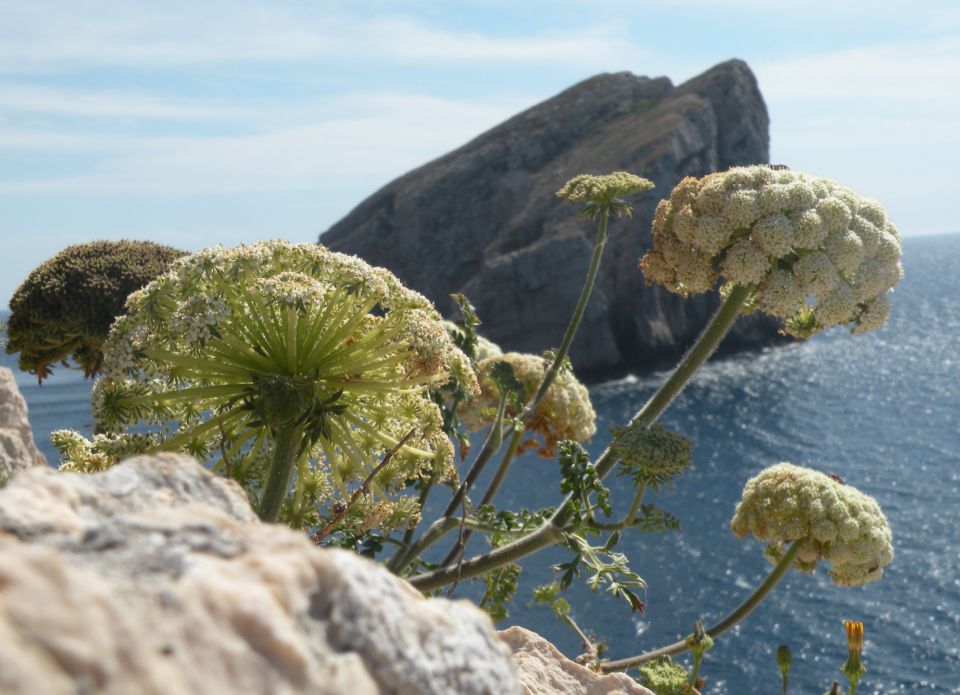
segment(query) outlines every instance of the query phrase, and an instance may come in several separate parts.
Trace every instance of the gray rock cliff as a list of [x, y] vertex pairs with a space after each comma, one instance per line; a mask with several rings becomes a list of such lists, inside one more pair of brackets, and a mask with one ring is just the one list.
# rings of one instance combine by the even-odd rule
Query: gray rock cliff
[[[564, 182], [578, 174], [626, 170], [654, 181], [656, 190], [635, 198], [634, 217], [613, 221], [602, 272], [570, 356], [580, 377], [594, 379], [650, 370], [673, 362], [693, 341], [718, 303], [716, 292], [685, 300], [658, 287], [647, 287], [635, 265], [650, 243], [650, 225], [656, 204], [681, 178], [768, 160], [768, 115], [754, 76], [745, 63], [732, 59], [677, 87], [664, 77], [652, 79], [624, 72], [594, 76], [517, 115], [456, 150], [402, 176], [373, 194], [321, 236], [321, 242], [336, 250], [355, 254], [395, 272], [404, 282], [431, 298], [446, 315], [454, 314], [450, 292], [465, 293], [477, 307], [485, 335], [508, 350], [535, 352], [558, 345], [578, 296], [591, 253], [594, 228], [554, 195]], [[776, 324], [761, 316], [743, 317], [721, 347], [721, 352], [761, 346], [777, 340]]]

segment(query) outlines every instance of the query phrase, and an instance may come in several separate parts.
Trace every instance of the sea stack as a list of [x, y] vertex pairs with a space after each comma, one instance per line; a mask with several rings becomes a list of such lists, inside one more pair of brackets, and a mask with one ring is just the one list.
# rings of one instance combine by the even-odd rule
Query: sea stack
[[[538, 352], [559, 344], [576, 301], [590, 258], [595, 227], [554, 194], [565, 182], [577, 174], [625, 170], [652, 180], [657, 188], [634, 199], [634, 216], [612, 221], [604, 265], [570, 356], [578, 376], [593, 381], [632, 372], [641, 373], [673, 363], [695, 339], [719, 301], [717, 292], [686, 299], [656, 286], [646, 286], [636, 263], [650, 246], [650, 226], [656, 205], [683, 176], [698, 176], [735, 166], [768, 162], [769, 152], [768, 114], [753, 73], [744, 62], [731, 59], [676, 87], [667, 77], [647, 78], [626, 72], [596, 75], [513, 117], [457, 149], [388, 183], [321, 235], [321, 242], [335, 250], [355, 254], [374, 264], [389, 268], [406, 284], [430, 297], [447, 316], [456, 313], [449, 293], [463, 293], [476, 305], [484, 335], [510, 351]], [[720, 349], [727, 352], [764, 346], [779, 340], [775, 322], [758, 315], [741, 318]]]

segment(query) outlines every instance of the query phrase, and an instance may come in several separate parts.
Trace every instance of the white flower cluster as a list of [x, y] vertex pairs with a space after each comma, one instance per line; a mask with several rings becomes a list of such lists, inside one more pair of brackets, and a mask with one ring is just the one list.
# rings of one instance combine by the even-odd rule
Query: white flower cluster
[[219, 297], [204, 295], [196, 295], [181, 303], [171, 315], [168, 326], [171, 332], [180, 334], [185, 343], [193, 345], [201, 342], [209, 337], [214, 326], [229, 315], [229, 310], [225, 302]]
[[688, 176], [675, 187], [669, 199], [659, 202], [653, 225], [653, 247], [640, 262], [648, 283], [659, 283], [676, 292], [690, 295], [710, 290], [721, 278], [725, 284], [755, 288], [754, 304], [763, 311], [786, 321], [786, 330], [803, 338], [833, 325], [850, 324], [855, 334], [882, 327], [890, 308], [887, 294], [902, 278], [900, 235], [879, 204], [829, 180], [761, 165], [735, 168], [698, 179]]
[[142, 433], [130, 433], [119, 435], [110, 435], [96, 434], [91, 441], [75, 430], [56, 430], [51, 433], [51, 441], [64, 458], [58, 470], [66, 472], [92, 473], [105, 470], [119, 461], [123, 457], [141, 453], [156, 445], [156, 437]]
[[557, 192], [557, 196], [572, 202], [582, 202], [600, 204], [607, 204], [622, 197], [639, 193], [652, 189], [655, 185], [647, 179], [622, 171], [604, 175], [595, 175], [587, 174], [579, 175], [571, 179]]
[[[200, 457], [220, 455], [231, 462], [235, 476], [243, 476], [251, 495], [256, 498], [275, 435], [285, 424], [301, 430], [312, 466], [323, 462], [341, 498], [376, 466], [380, 458], [412, 429], [414, 434], [378, 475], [372, 490], [374, 497], [407, 507], [397, 499], [408, 480], [438, 468], [447, 477], [452, 469], [453, 446], [442, 430], [442, 417], [427, 388], [454, 378], [468, 395], [479, 394], [479, 385], [468, 360], [445, 331], [439, 314], [425, 297], [403, 286], [392, 274], [354, 257], [332, 252], [320, 245], [270, 241], [230, 249], [215, 247], [177, 260], [168, 272], [128, 298], [126, 315], [117, 319], [104, 346], [105, 378], [94, 386], [94, 412], [100, 426], [115, 434], [132, 425], [152, 425], [164, 448], [183, 450]], [[79, 459], [91, 453], [69, 438], [60, 437]], [[305, 510], [284, 513], [291, 518], [308, 518]]]
[[329, 287], [309, 275], [303, 273], [284, 271], [275, 276], [258, 279], [256, 285], [257, 290], [264, 298], [267, 304], [275, 303], [283, 306], [303, 308], [310, 305], [315, 305], [324, 301]]
[[766, 469], [747, 482], [731, 523], [732, 530], [740, 539], [750, 534], [767, 543], [766, 556], [773, 562], [779, 561], [785, 551], [785, 544], [795, 542], [801, 544], [794, 565], [799, 571], [812, 572], [821, 558], [830, 563], [832, 582], [841, 585], [858, 585], [877, 580], [893, 558], [892, 535], [886, 519], [876, 501], [852, 487], [820, 472], [788, 463], [781, 463]]
[[[587, 388], [568, 370], [560, 370], [526, 427], [531, 437], [521, 445], [521, 449], [538, 447], [538, 454], [547, 458], [552, 457], [557, 444], [563, 440], [588, 441], [596, 432], [596, 414], [591, 404]], [[503, 361], [511, 366], [515, 376], [523, 388], [521, 408], [535, 394], [551, 364], [551, 359], [535, 355], [509, 352], [484, 359], [477, 364], [481, 389], [481, 395], [462, 407], [462, 420], [472, 432], [490, 424], [490, 414], [495, 412], [500, 396], [500, 389], [491, 375], [494, 366]], [[515, 417], [520, 413], [516, 407], [507, 409], [506, 417]], [[532, 434], [540, 434], [542, 445], [535, 441]]]

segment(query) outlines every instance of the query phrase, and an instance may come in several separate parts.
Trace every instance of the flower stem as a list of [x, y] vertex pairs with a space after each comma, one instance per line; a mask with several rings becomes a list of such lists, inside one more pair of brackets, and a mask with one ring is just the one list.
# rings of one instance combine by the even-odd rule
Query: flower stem
[[[732, 628], [741, 621], [769, 594], [792, 564], [799, 549], [799, 543], [794, 542], [763, 582], [733, 611], [719, 622], [704, 631], [710, 636], [715, 638]], [[684, 639], [670, 645], [636, 656], [618, 660], [602, 662], [600, 666], [602, 671], [606, 673], [634, 668], [643, 663], [665, 656], [670, 656], [687, 651], [691, 647]]]
[[646, 427], [652, 425], [681, 391], [692, 376], [713, 353], [734, 324], [754, 288], [735, 285], [694, 344], [667, 380], [631, 421], [631, 425], [640, 425]]
[[[632, 419], [629, 426], [647, 428], [653, 425], [696, 372], [713, 353], [732, 327], [753, 291], [752, 287], [735, 286], [717, 310], [694, 344], [664, 383]], [[602, 479], [607, 475], [617, 462], [609, 446], [598, 459], [595, 465], [598, 475]], [[569, 496], [558, 509], [553, 518], [554, 523], [562, 526], [567, 523], [572, 512]]]
[[261, 502], [259, 513], [260, 519], [266, 522], [275, 522], [278, 518], [282, 503], [286, 496], [290, 480], [300, 443], [300, 428], [294, 425], [286, 425], [276, 432], [274, 438], [274, 456], [269, 470], [267, 482]]
[[411, 578], [409, 582], [416, 588], [422, 591], [429, 591], [457, 581], [481, 575], [488, 571], [516, 561], [542, 549], [560, 542], [564, 536], [564, 531], [548, 522], [530, 534], [482, 555], [463, 562]]
[[478, 508], [491, 503], [504, 479], [507, 472], [516, 455], [516, 453], [523, 435], [523, 430], [517, 430], [513, 434], [509, 442], [500, 464], [482, 497], [478, 506]]
[[503, 432], [503, 422], [506, 404], [506, 393], [501, 393], [495, 418], [479, 454], [461, 484], [455, 492], [443, 513], [443, 517], [449, 517], [455, 514], [463, 499], [478, 477], [491, 457], [502, 446]]
[[583, 317], [596, 280], [607, 236], [608, 223], [610, 212], [609, 208], [604, 208], [599, 215], [598, 231], [588, 271], [577, 303], [560, 346], [554, 355], [554, 359], [535, 395], [526, 405], [520, 416], [520, 420], [526, 421], [533, 413], [546, 394], [562, 367]]

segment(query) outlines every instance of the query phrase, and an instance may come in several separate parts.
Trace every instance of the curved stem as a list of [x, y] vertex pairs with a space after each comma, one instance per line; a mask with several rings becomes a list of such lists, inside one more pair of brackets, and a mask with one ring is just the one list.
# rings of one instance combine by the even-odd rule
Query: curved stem
[[523, 435], [523, 430], [517, 430], [513, 434], [509, 442], [500, 464], [493, 478], [482, 496], [478, 508], [491, 503], [504, 479], [513, 461]]
[[536, 531], [506, 545], [502, 546], [482, 555], [465, 561], [459, 564], [446, 567], [411, 578], [409, 582], [416, 588], [422, 591], [429, 591], [454, 582], [479, 576], [490, 570], [518, 560], [539, 550], [559, 542], [564, 536], [564, 531], [551, 523], [547, 522]]
[[440, 517], [431, 525], [420, 539], [414, 545], [402, 548], [387, 564], [387, 568], [394, 573], [402, 576], [404, 572], [411, 563], [428, 548], [462, 523], [466, 528], [484, 531], [492, 530], [487, 526], [477, 521], [472, 517], [467, 517], [461, 520], [455, 517]]
[[578, 301], [560, 345], [554, 357], [553, 361], [536, 393], [521, 413], [520, 418], [524, 422], [531, 416], [558, 374], [568, 353], [584, 314], [595, 283], [606, 241], [610, 210], [606, 208], [600, 212], [598, 230], [588, 271]]
[[602, 531], [618, 531], [632, 526], [635, 521], [645, 494], [646, 489], [646, 485], [641, 485], [636, 492], [630, 509], [625, 517], [620, 522], [601, 522], [597, 520], [592, 512], [588, 516], [585, 520], [585, 525], [590, 528]]
[[300, 428], [289, 424], [276, 432], [274, 439], [274, 454], [259, 512], [260, 519], [266, 522], [275, 522], [278, 518], [282, 503], [287, 493], [290, 479], [299, 447], [300, 433]]
[[[749, 595], [745, 601], [719, 622], [704, 631], [711, 637], [715, 638], [727, 631], [741, 621], [769, 594], [792, 564], [799, 549], [799, 542], [794, 542], [764, 581]], [[624, 671], [651, 660], [684, 652], [690, 648], [684, 639], [673, 644], [636, 656], [618, 660], [602, 662], [600, 666], [603, 672]]]
[[387, 564], [387, 568], [392, 572], [401, 576], [411, 562], [426, 549], [459, 524], [459, 520], [453, 517], [445, 517], [441, 516], [427, 529], [415, 543], [397, 552]]
[[[559, 347], [553, 360], [535, 394], [524, 407], [519, 416], [520, 421], [526, 423], [532, 415], [554, 381], [562, 366], [581, 322], [594, 287], [606, 241], [609, 215], [609, 210], [603, 210], [600, 215], [597, 234], [589, 267], [578, 301]], [[502, 426], [497, 426], [501, 436], [494, 438], [488, 437], [461, 488], [464, 495], [468, 492], [481, 468], [502, 445], [503, 435]], [[459, 504], [459, 490], [446, 509], [444, 515], [453, 514]], [[506, 467], [502, 465], [498, 475], [501, 481], [512, 461], [512, 457], [505, 457]], [[512, 439], [522, 435], [511, 425], [507, 429]], [[491, 498], [496, 491], [485, 493]]]
[[[528, 421], [560, 371], [582, 319], [595, 283], [606, 241], [610, 209], [603, 209], [599, 216], [598, 230], [588, 271], [575, 309], [554, 359], [537, 391], [521, 412], [519, 420], [524, 423]], [[502, 416], [498, 412], [497, 436], [493, 436], [493, 429], [486, 439], [473, 465], [444, 512], [445, 517], [454, 514], [463, 496], [468, 493], [479, 472], [502, 445], [504, 430], [502, 424]], [[485, 493], [483, 505], [491, 501], [513, 460], [513, 455], [508, 451], [503, 460], [491, 485]], [[522, 433], [512, 425], [506, 428], [511, 437], [511, 443], [516, 439], [518, 444]], [[456, 556], [466, 539], [462, 538], [451, 553]]]
[[652, 425], [681, 391], [692, 376], [712, 354], [733, 325], [753, 291], [754, 287], [735, 286], [717, 310], [694, 344], [686, 354], [667, 380], [657, 391], [631, 421], [630, 425], [638, 425], [646, 427]]

